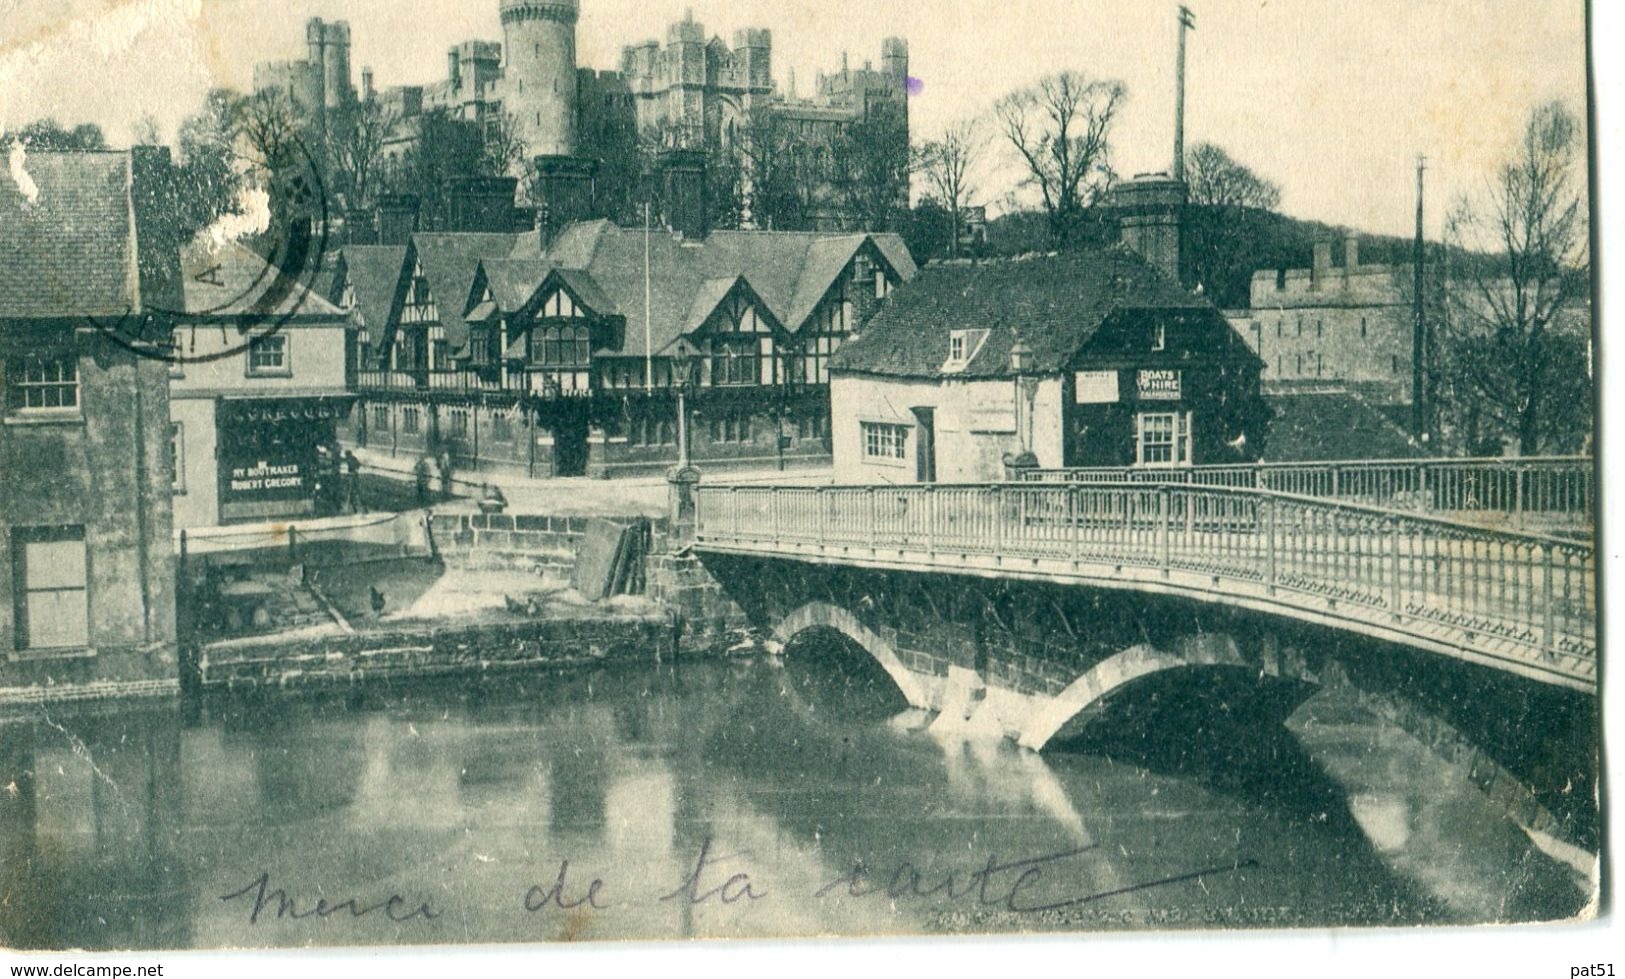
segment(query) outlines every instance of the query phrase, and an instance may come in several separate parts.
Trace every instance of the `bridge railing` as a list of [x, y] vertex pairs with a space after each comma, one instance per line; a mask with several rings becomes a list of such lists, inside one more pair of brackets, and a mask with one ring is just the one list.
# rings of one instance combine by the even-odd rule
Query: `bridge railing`
[[1590, 524], [1593, 513], [1594, 462], [1588, 456], [1555, 457], [1382, 460], [1214, 465], [1174, 468], [1078, 468], [1029, 470], [1022, 481], [1185, 485], [1257, 489], [1353, 502], [1385, 508], [1436, 513], [1496, 513], [1511, 516], [1513, 524], [1551, 522]]
[[956, 567], [1021, 567], [1055, 575], [1130, 569], [1145, 577], [1178, 578], [1210, 589], [1239, 587], [1322, 609], [1411, 632], [1435, 628], [1496, 638], [1542, 669], [1595, 681], [1596, 633], [1595, 557], [1590, 542], [1485, 528], [1418, 514], [1301, 496], [1233, 487], [1020, 482], [999, 484], [894, 486], [712, 486], [698, 489], [696, 543], [754, 551], [856, 557], [951, 570]]

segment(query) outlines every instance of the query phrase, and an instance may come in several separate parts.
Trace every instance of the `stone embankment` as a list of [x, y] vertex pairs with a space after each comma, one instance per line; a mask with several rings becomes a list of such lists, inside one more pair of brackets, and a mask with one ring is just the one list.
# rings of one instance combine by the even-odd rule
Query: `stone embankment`
[[[471, 677], [521, 670], [669, 660], [680, 655], [710, 655], [754, 644], [743, 614], [698, 561], [675, 545], [663, 520], [654, 521], [639, 594], [588, 602], [570, 588], [570, 580], [593, 518], [539, 514], [436, 513], [431, 519], [432, 559], [443, 569], [438, 579], [410, 599], [389, 587], [390, 612], [345, 614], [327, 594], [392, 572], [379, 564], [326, 568], [306, 582], [332, 621], [260, 635], [218, 639], [195, 646], [188, 657], [191, 676], [203, 689], [294, 688], [456, 676]], [[401, 558], [399, 564], [424, 563], [424, 558]]]

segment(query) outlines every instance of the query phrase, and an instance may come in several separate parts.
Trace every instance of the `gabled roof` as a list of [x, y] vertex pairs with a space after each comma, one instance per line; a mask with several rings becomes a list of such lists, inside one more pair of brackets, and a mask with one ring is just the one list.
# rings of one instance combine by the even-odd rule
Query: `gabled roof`
[[361, 325], [369, 330], [376, 341], [389, 324], [395, 301], [401, 291], [407, 251], [406, 246], [378, 245], [345, 245], [339, 253], [356, 300], [354, 312]]
[[462, 314], [481, 260], [485, 258], [506, 258], [512, 253], [519, 236], [515, 234], [495, 233], [447, 232], [443, 233], [417, 233], [412, 236], [410, 247], [421, 268], [436, 302], [439, 323], [444, 328], [448, 349], [454, 352], [461, 349], [467, 342], [467, 327]]
[[1063, 370], [1083, 344], [1115, 313], [1147, 311], [1210, 317], [1229, 334], [1229, 326], [1212, 303], [1179, 287], [1126, 248], [1115, 247], [1017, 259], [931, 265], [894, 293], [858, 337], [841, 346], [830, 362], [833, 370], [917, 377], [942, 377], [948, 349], [947, 336], [954, 330], [985, 329], [990, 332], [973, 359], [953, 375], [960, 377], [1009, 376], [1009, 353], [1017, 335], [1033, 350], [1034, 370], [1045, 373]]
[[347, 315], [295, 276], [286, 275], [249, 247], [234, 241], [216, 245], [208, 235], [199, 235], [182, 249], [181, 261], [184, 308], [187, 319], [249, 319], [273, 317], [285, 323], [320, 322], [341, 324]]
[[9, 165], [0, 166], [0, 317], [51, 318], [74, 316], [116, 316], [142, 308], [137, 267], [137, 244], [130, 190], [131, 164], [128, 153], [108, 152], [61, 153], [31, 152], [18, 160], [24, 178], [20, 184]]
[[[859, 251], [867, 247], [906, 282], [917, 270], [897, 235], [829, 234], [781, 232], [716, 232], [702, 241], [682, 241], [665, 232], [624, 229], [604, 219], [574, 223], [561, 230], [544, 252], [532, 234], [417, 233], [411, 246], [433, 291], [450, 350], [454, 352], [466, 343], [467, 329], [463, 318], [477, 275], [483, 275], [496, 307], [511, 314], [525, 307], [549, 278], [556, 277], [595, 315], [623, 317], [627, 327], [617, 335], [624, 345], [606, 354], [644, 356], [646, 314], [654, 354], [661, 354], [683, 333], [698, 327], [741, 277], [769, 318], [789, 330], [798, 329]], [[646, 247], [648, 268], [647, 293], [645, 277]]]

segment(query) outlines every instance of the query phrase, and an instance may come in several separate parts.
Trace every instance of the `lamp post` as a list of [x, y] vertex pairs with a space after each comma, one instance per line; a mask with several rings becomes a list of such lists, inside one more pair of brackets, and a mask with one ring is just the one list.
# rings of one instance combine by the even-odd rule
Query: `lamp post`
[[700, 354], [699, 349], [685, 336], [681, 336], [674, 345], [670, 357], [672, 377], [676, 395], [678, 462], [678, 469], [690, 468], [685, 395]]
[[691, 464], [689, 454], [686, 403], [686, 391], [698, 361], [699, 351], [686, 336], [680, 336], [672, 348], [669, 357], [676, 400], [678, 457], [677, 465], [667, 473], [669, 492], [671, 534], [675, 540], [683, 544], [693, 540], [696, 518], [696, 502], [695, 489], [700, 480], [700, 471]]
[[1009, 351], [1009, 363], [1014, 382], [1016, 424], [1019, 450], [1015, 455], [1005, 455], [1004, 460], [1010, 478], [1019, 480], [1021, 471], [1036, 468], [1038, 463], [1031, 446], [1033, 403], [1038, 379], [1032, 375], [1034, 360], [1033, 349], [1017, 334]]

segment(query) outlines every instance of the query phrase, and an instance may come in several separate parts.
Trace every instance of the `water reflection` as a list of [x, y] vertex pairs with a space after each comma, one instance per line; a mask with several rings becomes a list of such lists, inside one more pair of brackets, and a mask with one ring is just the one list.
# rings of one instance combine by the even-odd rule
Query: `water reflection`
[[[1400, 735], [1322, 707], [1338, 724], [1315, 724], [1313, 700], [1286, 727], [1246, 717], [1239, 692], [1218, 712], [1174, 688], [1150, 689], [1098, 733], [1041, 757], [1003, 742], [932, 735], [872, 662], [831, 644], [794, 650], [785, 660], [531, 678], [497, 688], [422, 687], [359, 698], [312, 698], [268, 704], [210, 703], [191, 728], [166, 713], [41, 718], [0, 728], [0, 940], [23, 947], [247, 946], [842, 933], [1220, 923], [1287, 925], [1482, 920], [1572, 913], [1584, 891], [1470, 792]], [[393, 921], [387, 914], [278, 917], [283, 896], [298, 910], [388, 901], [433, 907], [434, 920]], [[272, 899], [253, 924], [254, 897], [220, 900], [265, 876]], [[1008, 915], [1010, 904], [1060, 906], [1044, 915]]]

